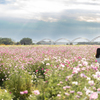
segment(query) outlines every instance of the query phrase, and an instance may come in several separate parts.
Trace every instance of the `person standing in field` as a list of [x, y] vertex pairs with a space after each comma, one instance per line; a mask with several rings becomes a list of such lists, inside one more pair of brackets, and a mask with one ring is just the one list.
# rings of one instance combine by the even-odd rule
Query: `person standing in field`
[[96, 59], [99, 64], [99, 72], [100, 70], [100, 48], [97, 48], [96, 55], [95, 54]]

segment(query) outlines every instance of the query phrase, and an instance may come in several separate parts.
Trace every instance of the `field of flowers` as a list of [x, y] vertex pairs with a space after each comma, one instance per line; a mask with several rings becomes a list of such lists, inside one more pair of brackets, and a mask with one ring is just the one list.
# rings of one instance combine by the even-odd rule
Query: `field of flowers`
[[95, 56], [96, 50], [99, 46], [95, 45], [83, 46], [66, 45], [66, 46], [61, 45], [59, 46], [46, 46], [40, 45], [42, 46], [0, 46], [0, 100], [76, 100], [100, 100], [100, 78], [99, 65], [96, 60]]

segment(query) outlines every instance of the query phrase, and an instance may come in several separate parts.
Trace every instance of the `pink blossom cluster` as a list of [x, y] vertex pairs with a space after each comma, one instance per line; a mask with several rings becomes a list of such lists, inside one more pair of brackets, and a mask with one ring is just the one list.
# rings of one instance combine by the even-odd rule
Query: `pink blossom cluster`
[[20, 93], [21, 95], [29, 93], [28, 92], [28, 90], [24, 90], [26, 91], [20, 91]]
[[97, 92], [93, 92], [90, 96], [90, 100], [94, 100], [98, 98], [98, 93]]

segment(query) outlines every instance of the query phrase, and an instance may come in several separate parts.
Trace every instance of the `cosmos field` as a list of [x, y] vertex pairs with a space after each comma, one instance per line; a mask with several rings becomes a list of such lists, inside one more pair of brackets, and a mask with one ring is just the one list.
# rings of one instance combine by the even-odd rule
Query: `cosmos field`
[[96, 60], [95, 56], [96, 50], [100, 46], [96, 45], [70, 45], [62, 46], [64, 45], [55, 46], [42, 45], [38, 46], [0, 46], [0, 100], [75, 100], [73, 99], [80, 100], [100, 100], [100, 78], [99, 65]]

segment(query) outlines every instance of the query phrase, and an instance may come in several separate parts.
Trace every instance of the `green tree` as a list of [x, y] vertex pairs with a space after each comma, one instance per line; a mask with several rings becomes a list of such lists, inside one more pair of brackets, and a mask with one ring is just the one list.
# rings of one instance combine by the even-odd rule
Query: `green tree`
[[15, 45], [20, 45], [20, 42], [16, 42]]
[[20, 40], [20, 44], [28, 45], [32, 44], [32, 39], [28, 38], [24, 38]]
[[14, 43], [12, 40], [13, 39], [7, 38], [0, 38], [0, 44], [11, 45]]
[[2, 44], [2, 38], [0, 38], [0, 44]]

